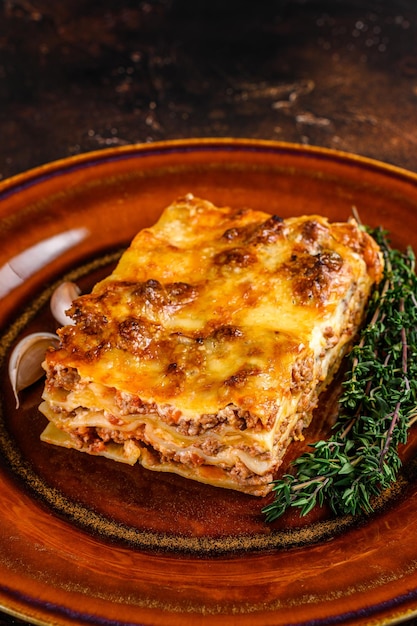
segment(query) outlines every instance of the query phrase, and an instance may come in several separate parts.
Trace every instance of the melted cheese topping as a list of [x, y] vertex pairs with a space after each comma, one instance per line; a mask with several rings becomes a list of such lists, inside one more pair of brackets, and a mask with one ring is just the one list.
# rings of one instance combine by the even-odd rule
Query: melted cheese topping
[[[192, 475], [190, 467], [199, 468], [194, 477], [202, 481], [201, 465], [216, 465], [228, 471], [242, 462], [247, 471], [270, 477], [300, 421], [307, 425], [319, 393], [329, 381], [362, 319], [364, 307], [372, 286], [382, 275], [382, 261], [376, 243], [353, 222], [333, 224], [320, 215], [283, 219], [258, 211], [216, 207], [207, 201], [188, 196], [170, 205], [154, 227], [139, 232], [111, 275], [96, 285], [91, 294], [76, 299], [70, 312], [76, 323], [60, 330], [61, 347], [47, 354], [45, 366], [48, 372], [43, 411], [60, 429], [79, 434], [80, 427], [118, 429], [128, 439], [140, 440], [160, 453], [159, 468]], [[142, 409], [128, 408], [128, 419], [121, 409], [121, 397], [135, 399]], [[67, 386], [57, 372], [76, 371], [78, 382]], [[207, 431], [199, 426], [211, 416], [218, 417]], [[227, 476], [226, 484], [236, 484], [240, 479]], [[214, 455], [205, 451], [204, 447], [217, 450]], [[208, 445], [208, 434], [216, 440]], [[147, 459], [147, 466], [159, 464]]]

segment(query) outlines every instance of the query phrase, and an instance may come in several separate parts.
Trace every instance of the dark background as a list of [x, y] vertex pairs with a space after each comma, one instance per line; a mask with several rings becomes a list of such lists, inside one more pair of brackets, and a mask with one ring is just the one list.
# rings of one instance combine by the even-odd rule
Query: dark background
[[[112, 0], [0, 0], [0, 180], [38, 165], [83, 152], [132, 143], [191, 137], [247, 137], [280, 140], [332, 148], [371, 157], [417, 172], [417, 0], [193, 0]], [[1, 624], [21, 624], [18, 620], [0, 616]]]
[[110, 146], [183, 137], [231, 136], [282, 140], [346, 150], [417, 170], [417, 2], [413, 0], [326, 0], [158, 0], [152, 1], [126, 0], [5, 0], [0, 6], [0, 176], [4, 178], [50, 160]]

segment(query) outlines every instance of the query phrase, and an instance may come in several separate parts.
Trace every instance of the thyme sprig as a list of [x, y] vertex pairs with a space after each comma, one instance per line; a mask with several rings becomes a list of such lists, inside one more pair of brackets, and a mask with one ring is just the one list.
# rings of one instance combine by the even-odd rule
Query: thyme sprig
[[293, 462], [293, 473], [288, 473], [273, 483], [274, 500], [263, 509], [267, 521], [271, 523], [291, 507], [300, 508], [300, 515], [305, 516], [317, 505], [323, 506], [325, 501], [336, 514], [370, 513], [373, 509], [372, 499], [396, 481], [401, 465], [398, 446], [407, 442], [409, 428], [417, 419], [417, 280], [415, 273], [415, 256], [411, 249], [401, 252], [390, 247], [386, 232], [379, 228], [368, 231], [380, 245], [385, 261], [384, 275], [380, 284], [374, 291], [368, 306], [367, 321], [360, 335], [359, 341], [350, 352], [348, 370], [343, 383], [339, 406], [339, 415], [330, 437], [311, 444], [311, 452], [306, 452]]

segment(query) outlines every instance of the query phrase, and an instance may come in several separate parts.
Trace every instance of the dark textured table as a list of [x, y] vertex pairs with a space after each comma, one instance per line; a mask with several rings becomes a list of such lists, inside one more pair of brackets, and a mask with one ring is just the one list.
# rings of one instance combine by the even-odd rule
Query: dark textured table
[[[248, 137], [289, 141], [349, 151], [417, 171], [417, 3], [413, 0], [233, 0], [122, 0], [116, 3], [109, 0], [3, 0], [0, 4], [0, 178], [5, 178], [49, 161], [92, 150], [132, 143], [191, 137]], [[21, 623], [5, 616], [0, 621], [5, 624]]]
[[110, 146], [182, 137], [225, 136], [265, 138], [312, 144], [350, 151], [417, 170], [417, 4], [412, 0], [356, 0], [300, 1], [162, 0], [158, 2], [65, 0], [58, 2], [50, 0], [5, 0], [0, 16], [0, 105], [1, 117], [0, 176], [6, 177], [50, 160]]

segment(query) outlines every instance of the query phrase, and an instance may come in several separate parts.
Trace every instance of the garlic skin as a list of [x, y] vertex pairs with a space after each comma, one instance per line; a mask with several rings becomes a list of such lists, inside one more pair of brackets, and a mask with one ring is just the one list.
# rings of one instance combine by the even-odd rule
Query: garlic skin
[[65, 312], [71, 307], [73, 300], [81, 294], [81, 290], [75, 283], [68, 281], [62, 283], [56, 288], [51, 297], [50, 304], [51, 313], [57, 322], [62, 326], [69, 325], [73, 325], [74, 321]]
[[9, 376], [16, 400], [16, 408], [20, 407], [18, 393], [41, 378], [44, 374], [42, 363], [45, 357], [46, 350], [51, 346], [56, 346], [60, 343], [56, 334], [45, 332], [38, 332], [29, 335], [20, 340], [13, 350], [9, 362]]
[[[16, 401], [16, 408], [19, 408], [19, 392], [39, 380], [45, 374], [42, 365], [46, 351], [50, 346], [59, 346], [59, 339], [57, 335], [49, 332], [39, 332], [28, 335], [20, 340], [13, 350], [9, 362], [9, 376]], [[55, 290], [51, 297], [50, 304], [50, 309], [56, 321], [62, 326], [74, 324], [73, 320], [65, 313], [71, 307], [73, 300], [81, 294], [80, 288], [73, 282], [67, 281], [60, 284]]]

